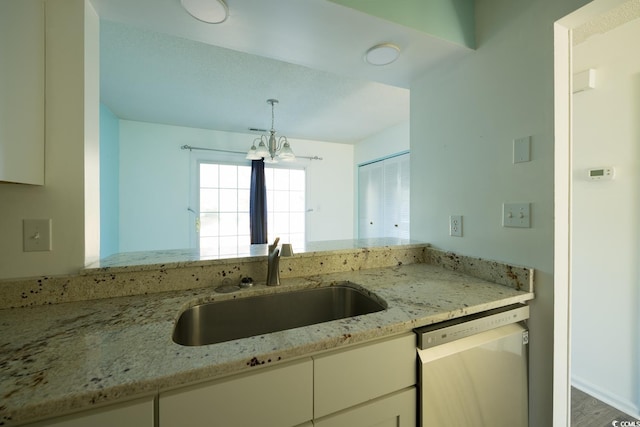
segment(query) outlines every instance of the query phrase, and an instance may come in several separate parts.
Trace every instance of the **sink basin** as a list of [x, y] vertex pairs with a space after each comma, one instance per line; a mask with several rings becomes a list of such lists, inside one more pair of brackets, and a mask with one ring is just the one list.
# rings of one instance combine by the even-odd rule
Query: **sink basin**
[[174, 328], [172, 341], [185, 346], [195, 346], [211, 344], [269, 333], [345, 318], [381, 311], [386, 308], [383, 302], [347, 284], [342, 284], [328, 287], [270, 294], [231, 300], [213, 302], [197, 305], [188, 309], [181, 314]]

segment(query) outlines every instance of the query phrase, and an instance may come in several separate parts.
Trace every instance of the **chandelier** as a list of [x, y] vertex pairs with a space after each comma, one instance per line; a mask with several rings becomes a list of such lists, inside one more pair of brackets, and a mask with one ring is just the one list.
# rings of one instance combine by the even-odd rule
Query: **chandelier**
[[[270, 133], [269, 137], [262, 135], [254, 140], [252, 145], [247, 154], [246, 159], [253, 160], [258, 160], [264, 158], [266, 163], [276, 163], [279, 161], [295, 161], [295, 156], [286, 137], [282, 135], [276, 140], [276, 132], [274, 128], [274, 105], [279, 102], [277, 99], [268, 99], [267, 103], [271, 105], [271, 117], [272, 117]], [[256, 142], [259, 145], [256, 147]]]

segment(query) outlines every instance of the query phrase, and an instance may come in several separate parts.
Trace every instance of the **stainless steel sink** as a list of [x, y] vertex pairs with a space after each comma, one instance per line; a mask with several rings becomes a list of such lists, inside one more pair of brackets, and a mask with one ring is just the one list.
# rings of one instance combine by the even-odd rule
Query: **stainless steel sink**
[[327, 287], [278, 293], [238, 299], [212, 302], [194, 306], [183, 312], [176, 323], [173, 333], [173, 341], [180, 345], [195, 346], [211, 344], [269, 333], [350, 317], [386, 310], [386, 303], [346, 283]]

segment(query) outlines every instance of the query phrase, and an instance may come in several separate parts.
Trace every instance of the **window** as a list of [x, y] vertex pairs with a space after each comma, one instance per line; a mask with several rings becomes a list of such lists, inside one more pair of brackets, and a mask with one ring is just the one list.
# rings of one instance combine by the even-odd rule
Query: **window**
[[306, 210], [305, 195], [306, 182], [304, 169], [285, 169], [265, 166], [265, 176], [267, 192], [267, 222], [268, 238], [270, 242], [279, 236], [282, 243], [291, 243], [294, 247], [304, 247], [305, 241], [305, 214]]
[[[199, 167], [199, 247], [201, 255], [222, 256], [236, 256], [250, 254], [250, 226], [249, 219], [251, 167], [247, 165], [227, 164], [207, 162], [200, 162]], [[305, 196], [306, 182], [304, 169], [288, 169], [265, 166], [265, 177], [267, 190], [268, 240], [271, 241], [280, 236], [281, 242], [292, 243], [294, 247], [304, 245], [305, 237]]]

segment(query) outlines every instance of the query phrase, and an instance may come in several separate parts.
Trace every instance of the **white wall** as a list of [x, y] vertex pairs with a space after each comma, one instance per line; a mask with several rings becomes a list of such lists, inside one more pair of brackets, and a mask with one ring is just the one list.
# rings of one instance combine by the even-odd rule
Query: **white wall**
[[[553, 275], [553, 22], [584, 4], [586, 0], [519, 2], [508, 0], [482, 0], [475, 3], [478, 49], [462, 58], [442, 64], [413, 83], [411, 90], [411, 238], [432, 243], [437, 248], [534, 267], [536, 299], [532, 302], [530, 354], [530, 426], [552, 426]], [[501, 227], [502, 202], [532, 202], [532, 228], [514, 229]], [[532, 135], [531, 162], [514, 165], [512, 161], [512, 142], [515, 138]], [[463, 238], [449, 237], [448, 232], [448, 217], [453, 214], [463, 215]]]
[[[573, 57], [574, 73], [591, 68], [596, 69], [596, 89], [573, 95], [573, 169], [572, 310], [572, 381], [575, 386], [637, 417], [640, 413], [638, 344], [639, 336], [638, 298], [640, 243], [640, 121], [640, 59], [636, 41], [640, 39], [640, 20], [636, 19], [609, 32], [591, 38], [574, 48]], [[595, 182], [587, 179], [587, 168], [614, 166], [615, 180]]]
[[[97, 70], [96, 55], [90, 53], [99, 51], [96, 35], [98, 23], [97, 16], [87, 0], [54, 0], [46, 2], [46, 62], [45, 115], [46, 119], [45, 136], [45, 186], [34, 186], [7, 184], [0, 184], [0, 279], [47, 275], [75, 273], [85, 265], [85, 225], [95, 231], [100, 217], [86, 217], [85, 212], [95, 212], [94, 198], [85, 200], [85, 179], [94, 179], [99, 169], [84, 173], [85, 153], [97, 151], [98, 98], [92, 98], [98, 91], [98, 75], [88, 76], [89, 70]], [[52, 252], [22, 252], [22, 219], [51, 218], [53, 223]], [[92, 247], [91, 252], [98, 248]]]
[[384, 158], [410, 149], [410, 125], [408, 120], [404, 122], [388, 128], [355, 144], [355, 166], [365, 163]]
[[[247, 151], [256, 135], [235, 133], [120, 120], [120, 252], [187, 248], [192, 247], [190, 232], [195, 216], [186, 209], [190, 206], [190, 179], [195, 158], [230, 158], [243, 161], [244, 157], [240, 155], [213, 154], [213, 152], [181, 150], [182, 145], [238, 151]], [[354, 233], [352, 221], [344, 219], [353, 217], [353, 149], [352, 145], [290, 139], [291, 147], [298, 156], [320, 156], [323, 160], [301, 160], [297, 163], [307, 168], [307, 207], [312, 210], [307, 216], [307, 241], [350, 239]]]

